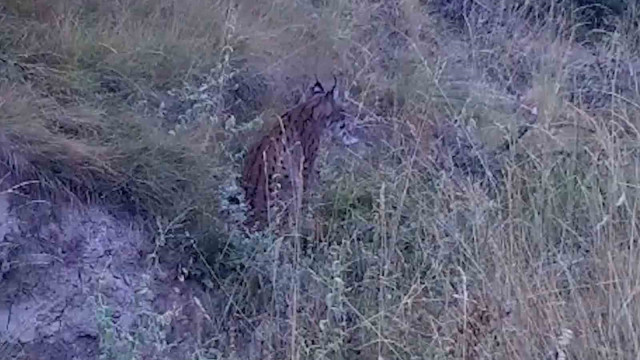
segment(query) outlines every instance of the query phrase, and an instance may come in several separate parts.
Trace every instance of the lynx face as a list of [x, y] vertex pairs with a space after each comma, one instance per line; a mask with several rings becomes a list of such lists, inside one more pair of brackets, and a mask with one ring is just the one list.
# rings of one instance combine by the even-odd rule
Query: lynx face
[[329, 91], [325, 91], [321, 84], [317, 81], [310, 89], [310, 99], [303, 99], [301, 103], [281, 116], [279, 122], [249, 151], [243, 173], [243, 183], [248, 204], [253, 211], [248, 225], [257, 224], [261, 227], [272, 220], [277, 212], [286, 213], [293, 209], [301, 210], [302, 197], [311, 180], [315, 161], [323, 135], [327, 130], [345, 145], [355, 144], [359, 141], [353, 134], [356, 119], [346, 114], [340, 102], [336, 86]]
[[349, 146], [358, 143], [359, 139], [355, 135], [355, 119], [349, 115], [341, 112], [338, 116], [330, 121], [328, 128], [334, 138], [342, 142], [344, 145]]

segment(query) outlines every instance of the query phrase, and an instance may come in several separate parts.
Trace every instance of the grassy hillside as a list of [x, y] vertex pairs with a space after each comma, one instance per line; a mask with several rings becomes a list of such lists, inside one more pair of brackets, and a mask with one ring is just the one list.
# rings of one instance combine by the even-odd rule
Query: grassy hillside
[[[199, 299], [207, 314], [195, 333], [200, 347], [187, 357], [202, 359], [262, 358], [366, 359], [477, 358], [496, 359], [635, 358], [640, 352], [638, 213], [640, 162], [637, 152], [640, 120], [640, 14], [634, 2], [616, 1], [372, 1], [50, 0], [7, 0], [0, 3], [0, 176], [0, 192], [15, 186], [32, 197], [97, 204], [144, 219], [156, 242], [159, 262], [176, 266], [209, 295]], [[347, 150], [329, 142], [319, 162], [321, 180], [313, 191], [308, 216], [314, 218], [301, 243], [267, 233], [247, 234], [239, 225], [245, 214], [237, 178], [248, 147], [275, 115], [295, 104], [314, 75], [328, 82], [336, 73], [348, 91], [352, 111], [358, 116], [363, 142]], [[145, 357], [130, 338], [122, 338], [126, 352], [115, 352], [104, 342], [103, 357]], [[529, 131], [515, 143], [519, 129], [529, 124]]]

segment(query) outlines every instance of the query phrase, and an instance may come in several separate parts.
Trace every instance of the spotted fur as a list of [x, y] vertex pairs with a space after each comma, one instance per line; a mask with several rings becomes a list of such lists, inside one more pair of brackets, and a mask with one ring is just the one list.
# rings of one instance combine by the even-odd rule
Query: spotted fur
[[243, 181], [247, 202], [251, 210], [248, 225], [261, 228], [270, 223], [278, 224], [292, 213], [300, 213], [304, 191], [309, 185], [320, 144], [324, 133], [329, 130], [345, 144], [350, 145], [359, 141], [352, 135], [354, 119], [346, 115], [338, 99], [338, 91], [335, 86], [327, 92], [317, 80], [310, 92], [310, 98], [302, 100], [300, 104], [280, 116], [279, 120], [261, 140], [251, 148], [246, 159], [243, 174]]

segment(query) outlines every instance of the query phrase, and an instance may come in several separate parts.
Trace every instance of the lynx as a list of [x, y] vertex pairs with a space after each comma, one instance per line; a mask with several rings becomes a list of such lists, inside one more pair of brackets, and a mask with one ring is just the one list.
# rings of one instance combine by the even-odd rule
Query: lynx
[[311, 88], [311, 98], [302, 100], [297, 106], [280, 116], [276, 125], [256, 144], [251, 148], [246, 159], [242, 179], [248, 205], [251, 211], [247, 224], [261, 229], [268, 224], [282, 224], [282, 220], [295, 213], [299, 213], [302, 207], [303, 195], [310, 185], [315, 162], [321, 141], [325, 132], [329, 131], [346, 145], [357, 143], [358, 139], [353, 135], [354, 123], [353, 118], [345, 114], [343, 107], [340, 103], [336, 81], [332, 89], [326, 92], [318, 80]]

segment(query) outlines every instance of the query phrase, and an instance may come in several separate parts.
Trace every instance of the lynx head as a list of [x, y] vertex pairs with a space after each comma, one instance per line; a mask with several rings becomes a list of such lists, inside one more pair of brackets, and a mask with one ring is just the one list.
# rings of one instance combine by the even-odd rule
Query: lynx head
[[334, 86], [326, 93], [318, 80], [311, 89], [313, 96], [322, 96], [322, 102], [320, 110], [322, 115], [326, 117], [326, 126], [336, 140], [340, 141], [347, 146], [357, 143], [359, 140], [355, 135], [356, 119], [345, 111], [345, 105], [340, 97], [336, 79]]

